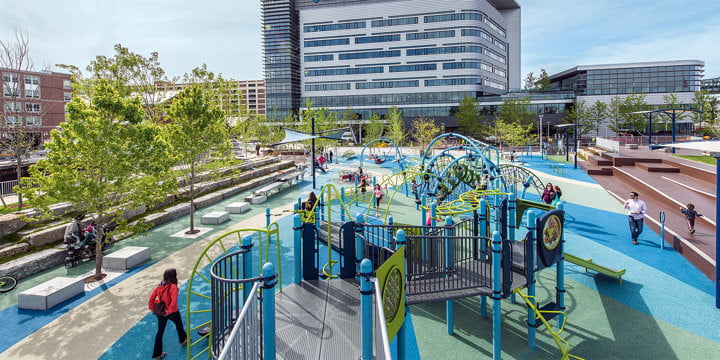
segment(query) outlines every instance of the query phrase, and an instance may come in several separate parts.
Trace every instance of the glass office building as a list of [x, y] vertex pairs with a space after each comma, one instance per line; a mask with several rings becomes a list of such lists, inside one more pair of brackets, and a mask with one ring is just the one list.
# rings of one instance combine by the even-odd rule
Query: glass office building
[[[265, 26], [264, 37], [268, 113], [272, 114], [274, 108], [299, 110], [309, 100], [313, 107], [326, 107], [339, 113], [351, 108], [365, 120], [374, 112], [383, 115], [391, 105], [400, 108], [407, 117], [427, 116], [437, 118], [450, 117], [453, 110], [465, 96], [478, 97], [503, 94], [510, 88], [518, 88], [520, 83], [520, 7], [514, 0], [264, 0], [263, 9]], [[291, 26], [281, 25], [286, 20]]]

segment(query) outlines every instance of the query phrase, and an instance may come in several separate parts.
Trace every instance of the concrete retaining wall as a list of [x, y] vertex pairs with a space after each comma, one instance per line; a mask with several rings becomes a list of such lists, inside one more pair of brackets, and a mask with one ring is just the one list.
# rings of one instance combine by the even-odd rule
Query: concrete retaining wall
[[34, 274], [59, 265], [63, 264], [66, 253], [65, 249], [56, 248], [52, 249], [47, 249], [31, 254], [4, 264], [0, 264], [0, 276], [10, 275], [19, 280], [30, 276]]

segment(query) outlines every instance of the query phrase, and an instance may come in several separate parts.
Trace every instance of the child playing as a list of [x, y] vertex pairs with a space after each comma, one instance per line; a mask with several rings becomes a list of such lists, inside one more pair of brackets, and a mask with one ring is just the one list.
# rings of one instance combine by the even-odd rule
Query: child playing
[[695, 218], [698, 217], [703, 216], [695, 210], [694, 204], [688, 203], [686, 209], [681, 207], [680, 210], [685, 216], [685, 218], [687, 222], [688, 228], [688, 230], [692, 235], [695, 231], [694, 226], [695, 222]]

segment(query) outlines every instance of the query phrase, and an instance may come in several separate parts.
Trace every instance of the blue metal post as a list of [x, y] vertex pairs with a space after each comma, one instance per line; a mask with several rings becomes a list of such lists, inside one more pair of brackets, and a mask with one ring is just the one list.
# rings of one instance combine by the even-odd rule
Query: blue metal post
[[[672, 141], [670, 142], [675, 143], [676, 141], [676, 117], [675, 110], [673, 110], [671, 114], [672, 124], [671, 133], [672, 131]], [[676, 148], [672, 147], [671, 150], [673, 154], [675, 153], [675, 149]]]
[[569, 162], [569, 133], [567, 127], [565, 130], [565, 142], [566, 162]]
[[502, 280], [500, 275], [501, 273], [501, 245], [502, 241], [499, 231], [494, 231], [492, 235], [492, 248], [493, 252], [492, 256], [493, 276], [493, 339], [493, 360], [501, 360], [501, 337], [502, 323], [501, 306]]
[[[508, 239], [511, 241], [515, 241], [516, 214], [516, 203], [515, 188], [514, 184], [511, 185], [511, 189], [510, 193], [508, 197], [508, 217], [507, 221], [508, 225]], [[511, 293], [510, 297], [510, 301], [515, 304], [516, 298], [515, 293]]]
[[[565, 235], [563, 230], [559, 246], [562, 248], [560, 248], [561, 259], [557, 265], [557, 299], [560, 312], [566, 310], [564, 303], [565, 298], [564, 277], [565, 264], [564, 257], [564, 253]], [[559, 314], [557, 318], [557, 327], [560, 328], [564, 320], [564, 314]], [[557, 209], [564, 210], [564, 201], [557, 204]], [[563, 223], [563, 228], [565, 225]]]
[[299, 210], [305, 210], [302, 205], [302, 198], [298, 197], [297, 202], [297, 206]]
[[266, 208], [266, 229], [270, 226], [271, 220], [270, 208]]
[[[445, 235], [447, 236], [445, 240], [445, 266], [447, 270], [453, 267], [453, 241], [451, 237], [453, 233], [452, 228], [453, 221], [451, 216], [447, 216], [445, 220], [445, 225], [450, 227], [445, 229]], [[450, 336], [454, 334], [454, 305], [453, 300], [446, 300], [446, 312], [447, 332]]]
[[[356, 259], [363, 259], [365, 258], [365, 254], [364, 252], [365, 248], [365, 244], [364, 244], [362, 239], [359, 235], [355, 237], [356, 243]], [[364, 223], [365, 220], [363, 214], [358, 214], [356, 217], [356, 224], [360, 224]]]
[[[407, 356], [407, 338], [408, 340], [407, 332], [407, 321], [409, 317], [409, 308], [407, 305], [405, 309], [406, 318], [398, 332], [396, 336], [397, 356], [397, 360], [406, 360]], [[396, 233], [396, 240], [399, 246], [406, 245], [406, 234], [403, 229], [399, 229]], [[407, 266], [404, 262], [403, 267]], [[406, 283], [404, 287], [406, 288]]]
[[[396, 248], [392, 242], [393, 238], [393, 232], [392, 227], [388, 227], [387, 242], [386, 246], [391, 249], [395, 250]], [[388, 219], [388, 225], [393, 225], [394, 221], [393, 216], [389, 216]]]
[[577, 163], [578, 139], [578, 127], [576, 123], [574, 127], [573, 125], [574, 133], [574, 169], [577, 169]]
[[294, 284], [300, 284], [302, 280], [302, 273], [301, 269], [302, 261], [302, 247], [301, 243], [302, 233], [302, 225], [300, 213], [293, 216], [294, 236]]
[[421, 200], [423, 208], [422, 207], [421, 214], [421, 226], [423, 226], [426, 224], [425, 222], [427, 215], [427, 211], [425, 210], [426, 202], [427, 202], [426, 197], [427, 196], [423, 195]]
[[[536, 220], [536, 212], [530, 209], [527, 213], [527, 230], [533, 232], [531, 250], [532, 248], [531, 254], [528, 254], [528, 265], [530, 268], [530, 282], [528, 285], [528, 295], [532, 301], [535, 301], [536, 285], [535, 256], [537, 243], [535, 238]], [[536, 349], [536, 330], [535, 326], [536, 322], [534, 311], [531, 307], [528, 307], [528, 346], [532, 349]], [[535, 302], [535, 303], [537, 307], [537, 302]]]
[[434, 203], [432, 204], [431, 205], [430, 215], [431, 217], [431, 225], [433, 226], [437, 226], [437, 219], [436, 204]]
[[320, 195], [319, 200], [319, 204], [317, 212], [319, 212], [320, 220], [321, 221], [325, 220], [324, 212], [325, 198], [325, 194], [321, 192]]
[[372, 272], [372, 262], [368, 259], [363, 259], [360, 264], [361, 276], [360, 282], [361, 302], [361, 360], [373, 360], [373, 324], [372, 293], [373, 285], [370, 279]]
[[274, 265], [268, 262], [263, 265], [262, 274], [264, 278], [265, 285], [262, 291], [263, 312], [262, 316], [263, 324], [263, 337], [264, 341], [263, 350], [263, 358], [267, 360], [274, 360], [276, 357], [276, 341], [275, 334], [276, 330], [275, 321], [275, 290], [274, 288], [276, 281], [274, 277], [275, 273]]
[[[241, 248], [249, 250], [247, 252], [243, 253], [242, 257], [243, 261], [243, 278], [248, 278], [252, 277], [252, 253], [253, 241], [252, 236], [248, 235], [244, 237], [243, 236]], [[244, 283], [243, 286], [243, 297], [244, 301], [247, 301], [251, 295], [252, 288], [251, 283]]]
[[343, 205], [344, 204], [346, 203], [345, 187], [341, 187], [341, 201], [340, 208], [341, 222], [344, 223], [345, 221], [345, 209]]
[[661, 229], [660, 240], [659, 238], [660, 248], [663, 249], [664, 249], [664, 244], [665, 224], [665, 213], [662, 209], [660, 212], [659, 218], [660, 216]]
[[[487, 202], [485, 199], [481, 199], [479, 205], [480, 209], [479, 222], [479, 235], [482, 237], [488, 237], [487, 230], [488, 213], [487, 210]], [[480, 313], [482, 318], [487, 318], [487, 296], [481, 296]], [[482, 256], [485, 256], [486, 246], [486, 240], [482, 239], [481, 242], [480, 249]]]

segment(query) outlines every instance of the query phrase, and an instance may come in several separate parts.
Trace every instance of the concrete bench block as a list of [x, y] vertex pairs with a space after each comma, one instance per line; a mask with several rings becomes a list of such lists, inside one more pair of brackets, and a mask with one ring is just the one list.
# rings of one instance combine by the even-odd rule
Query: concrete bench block
[[36, 310], [47, 310], [75, 296], [84, 292], [83, 279], [79, 278], [57, 277], [32, 288], [22, 292], [18, 296], [18, 308]]
[[263, 195], [259, 196], [250, 196], [245, 198], [245, 201], [250, 203], [254, 205], [261, 204], [267, 201], [267, 196]]
[[128, 246], [103, 257], [103, 264], [105, 268], [116, 270], [128, 270], [150, 259], [151, 257], [150, 248], [146, 247]]
[[629, 149], [638, 149], [638, 144], [626, 144], [625, 147]]
[[246, 202], [234, 202], [230, 204], [228, 204], [225, 208], [225, 210], [230, 213], [244, 213], [251, 210], [251, 206], [250, 203]]
[[230, 219], [229, 214], [228, 212], [211, 212], [201, 217], [201, 224], [207, 224], [214, 225], [221, 224], [229, 220]]

